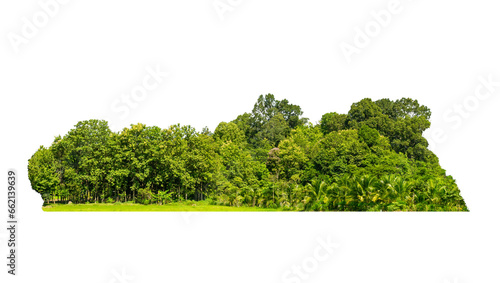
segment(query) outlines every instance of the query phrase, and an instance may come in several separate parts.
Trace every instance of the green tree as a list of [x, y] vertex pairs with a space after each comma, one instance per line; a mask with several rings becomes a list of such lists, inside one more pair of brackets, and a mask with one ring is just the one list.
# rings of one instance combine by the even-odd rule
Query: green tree
[[228, 123], [224, 122], [220, 122], [216, 129], [215, 128], [214, 137], [216, 140], [220, 140], [225, 142], [227, 141], [231, 141], [237, 144], [241, 144], [241, 143], [245, 142], [245, 135], [244, 131], [239, 128], [236, 123], [230, 122]]
[[45, 202], [48, 202], [51, 198], [55, 203], [56, 195], [59, 191], [59, 181], [58, 174], [56, 170], [56, 165], [54, 157], [50, 150], [42, 146], [35, 152], [35, 154], [28, 160], [28, 177], [32, 185], [32, 187], [36, 192], [40, 193], [43, 198]]
[[325, 135], [333, 131], [339, 131], [347, 129], [347, 123], [348, 115], [344, 114], [339, 114], [335, 112], [331, 113], [327, 113], [323, 115], [320, 121], [320, 126], [321, 130]]
[[422, 133], [430, 127], [430, 110], [413, 99], [405, 98], [394, 101], [387, 99], [373, 101], [368, 98], [353, 104], [348, 114], [326, 113], [318, 124], [307, 123], [299, 106], [291, 104], [286, 99], [278, 100], [271, 94], [260, 96], [251, 113], [244, 113], [231, 122], [221, 122], [213, 133], [206, 127], [199, 132], [190, 126], [173, 125], [165, 129], [138, 123], [115, 133], [110, 131], [105, 120], [89, 120], [80, 122], [63, 137], [57, 136], [49, 148], [40, 147], [28, 161], [28, 175], [34, 190], [40, 193], [45, 201], [100, 202], [133, 201], [145, 204], [153, 203], [164, 204], [175, 201], [200, 201], [237, 206], [256, 206], [292, 210], [407, 211], [468, 211], [454, 179], [439, 165], [438, 157], [427, 148], [428, 144]]
[[332, 132], [323, 139], [320, 144], [320, 150], [315, 160], [316, 165], [321, 173], [335, 177], [340, 174], [351, 173], [355, 171], [357, 167], [362, 166], [370, 150], [366, 144], [360, 141], [357, 130], [344, 130], [346, 131]]
[[264, 124], [261, 131], [256, 136], [261, 140], [268, 140], [273, 146], [277, 146], [279, 142], [285, 138], [290, 132], [290, 128], [284, 118], [282, 114], [277, 114]]

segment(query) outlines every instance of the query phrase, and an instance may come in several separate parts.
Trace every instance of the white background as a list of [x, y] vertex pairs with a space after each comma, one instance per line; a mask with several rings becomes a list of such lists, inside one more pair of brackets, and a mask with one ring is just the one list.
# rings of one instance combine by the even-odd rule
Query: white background
[[[234, 6], [220, 17], [211, 0], [199, 1], [71, 1], [58, 7], [48, 21], [20, 45], [12, 44], [14, 34], [20, 37], [25, 26], [24, 18], [31, 22], [44, 11], [38, 2], [32, 1], [0, 1], [0, 15], [1, 171], [4, 187], [0, 196], [0, 219], [6, 218], [6, 170], [12, 167], [19, 172], [20, 213], [18, 278], [8, 275], [4, 262], [7, 255], [6, 229], [0, 230], [0, 282], [284, 282], [282, 275], [294, 265], [302, 265], [318, 246], [316, 239], [331, 237], [341, 246], [304, 280], [292, 282], [498, 282], [499, 253], [498, 210], [499, 193], [498, 170], [498, 116], [500, 89], [498, 85], [487, 99], [474, 99], [474, 93], [482, 77], [500, 81], [499, 1], [399, 1], [399, 9], [379, 32], [372, 25], [373, 13], [388, 9], [389, 1], [272, 1], [256, 0], [228, 1]], [[412, 97], [433, 111], [432, 128], [426, 132], [442, 165], [457, 181], [471, 213], [59, 213], [43, 213], [41, 197], [32, 191], [27, 176], [27, 161], [40, 145], [50, 146], [54, 136], [63, 135], [79, 121], [94, 118], [109, 120], [114, 131], [138, 122], [165, 128], [172, 124], [189, 124], [200, 130], [206, 125], [213, 131], [219, 122], [233, 120], [239, 114], [251, 111], [258, 95], [268, 93], [302, 106], [305, 116], [316, 122], [327, 112], [346, 113], [352, 103], [366, 97], [374, 99]], [[146, 68], [158, 67], [170, 75], [124, 118], [111, 107], [147, 77]], [[356, 28], [363, 30], [368, 26], [374, 28], [369, 42], [348, 60], [340, 47], [343, 42], [355, 46]], [[459, 116], [454, 107], [468, 103], [467, 113]], [[124, 271], [129, 278], [118, 278]]]

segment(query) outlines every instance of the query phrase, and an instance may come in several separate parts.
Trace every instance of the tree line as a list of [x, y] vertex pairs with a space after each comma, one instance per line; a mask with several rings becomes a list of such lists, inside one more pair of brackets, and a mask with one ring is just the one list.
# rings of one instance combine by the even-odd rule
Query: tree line
[[212, 133], [207, 127], [198, 132], [191, 126], [173, 125], [166, 129], [139, 123], [113, 133], [104, 120], [91, 120], [79, 122], [65, 136], [56, 136], [50, 147], [41, 146], [28, 161], [28, 174], [33, 189], [42, 195], [45, 202], [133, 202], [145, 204], [160, 204], [188, 200], [206, 200], [214, 204], [234, 206], [255, 206], [285, 210], [350, 211], [468, 211], [454, 179], [441, 168], [438, 158], [429, 150], [427, 141], [422, 135], [430, 126], [431, 111], [416, 100], [405, 98], [394, 101], [383, 99], [375, 101], [367, 98], [353, 104], [347, 114], [329, 113], [323, 115], [319, 123], [313, 125], [304, 116], [300, 106], [292, 104], [286, 99], [278, 100], [271, 94], [259, 96], [251, 112], [242, 114], [230, 122], [221, 122]]

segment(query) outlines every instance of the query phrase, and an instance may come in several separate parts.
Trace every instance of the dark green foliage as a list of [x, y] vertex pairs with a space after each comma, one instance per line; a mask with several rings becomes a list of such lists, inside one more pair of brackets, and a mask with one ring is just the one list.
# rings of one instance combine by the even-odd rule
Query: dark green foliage
[[92, 120], [80, 122], [63, 137], [56, 137], [50, 148], [40, 147], [28, 162], [28, 173], [33, 189], [41, 194], [46, 202], [100, 202], [107, 203], [132, 201], [144, 204], [167, 204], [173, 202], [206, 200], [214, 204], [233, 206], [254, 206], [287, 210], [396, 211], [468, 211], [453, 178], [440, 167], [438, 158], [427, 148], [428, 144], [422, 133], [430, 127], [430, 110], [415, 100], [405, 98], [394, 101], [383, 99], [376, 101], [367, 98], [353, 104], [348, 114], [326, 113], [318, 125], [313, 125], [303, 118], [301, 108], [284, 100], [276, 100], [272, 94], [260, 95], [252, 111], [241, 115], [231, 122], [221, 122], [212, 134], [207, 127], [200, 132], [189, 126], [172, 125], [167, 129], [137, 124], [116, 133], [110, 132], [106, 121]]
[[255, 147], [259, 146], [260, 141], [267, 140], [274, 146], [278, 144], [285, 136], [289, 134], [290, 130], [306, 123], [308, 119], [300, 117], [303, 113], [300, 107], [289, 103], [287, 99], [281, 100], [276, 100], [273, 94], [260, 95], [253, 109], [251, 114], [245, 113], [233, 121], [245, 134], [249, 143]]
[[281, 113], [279, 113], [274, 116], [262, 126], [261, 130], [258, 132], [256, 136], [258, 140], [268, 140], [273, 146], [277, 146], [279, 142], [285, 138], [290, 132], [290, 128], [288, 124]]
[[339, 114], [335, 112], [331, 113], [328, 113], [323, 115], [321, 120], [320, 123], [321, 130], [325, 135], [333, 131], [339, 131], [343, 130], [347, 128], [347, 124], [346, 126], [348, 115], [344, 114]]

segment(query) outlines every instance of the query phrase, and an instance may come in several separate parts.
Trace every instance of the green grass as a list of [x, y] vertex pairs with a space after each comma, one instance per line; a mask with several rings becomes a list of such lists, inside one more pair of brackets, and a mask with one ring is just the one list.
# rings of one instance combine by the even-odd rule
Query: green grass
[[130, 211], [154, 212], [167, 211], [245, 211], [249, 212], [266, 211], [278, 211], [277, 209], [273, 209], [252, 207], [235, 207], [215, 205], [211, 205], [204, 201], [200, 201], [198, 202], [182, 202], [163, 205], [152, 204], [146, 205], [131, 203], [119, 203], [105, 204], [101, 203], [81, 204], [50, 204], [44, 205], [42, 209], [47, 212], [90, 212], [121, 211], [125, 212]]

